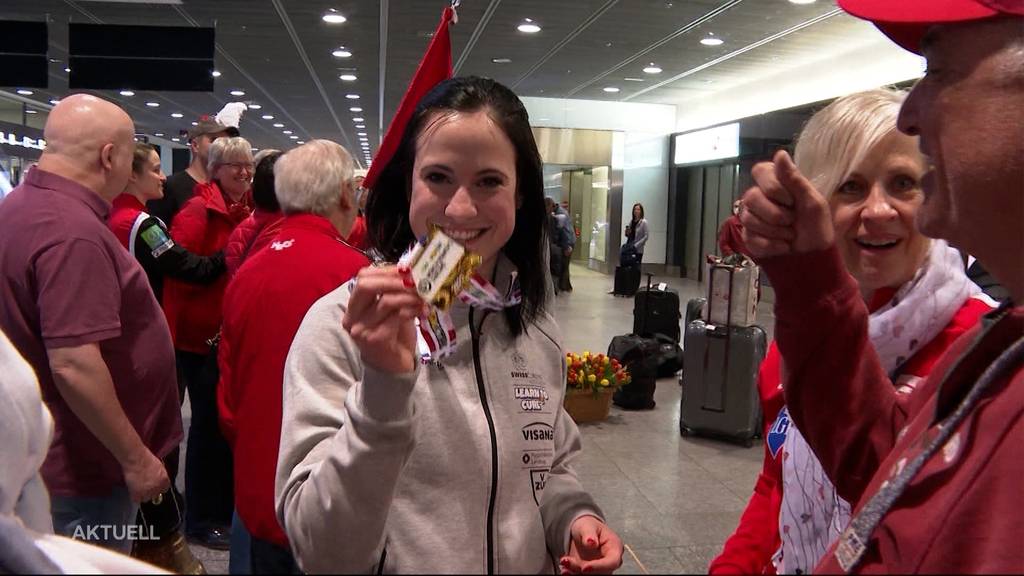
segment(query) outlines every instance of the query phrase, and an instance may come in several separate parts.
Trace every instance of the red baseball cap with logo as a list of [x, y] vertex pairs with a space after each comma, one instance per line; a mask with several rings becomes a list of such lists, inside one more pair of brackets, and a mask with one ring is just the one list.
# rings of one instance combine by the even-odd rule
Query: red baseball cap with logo
[[960, 22], [987, 18], [1003, 15], [1024, 16], [1024, 0], [839, 0], [839, 5], [847, 12], [857, 17], [871, 21], [887, 36], [900, 46], [912, 52], [920, 54], [920, 42], [928, 27], [936, 24]]

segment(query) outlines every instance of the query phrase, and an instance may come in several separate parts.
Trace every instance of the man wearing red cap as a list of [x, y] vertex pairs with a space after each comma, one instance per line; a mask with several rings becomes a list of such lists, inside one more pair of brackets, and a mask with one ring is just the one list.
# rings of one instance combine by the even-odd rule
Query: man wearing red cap
[[757, 185], [746, 192], [741, 216], [746, 244], [776, 287], [776, 338], [783, 356], [785, 393], [790, 412], [844, 499], [857, 503], [852, 522], [819, 565], [819, 572], [1024, 572], [1024, 515], [1019, 513], [1024, 490], [1024, 308], [1012, 303], [1024, 301], [1024, 30], [1024, 0], [838, 0], [850, 14], [871, 20], [898, 45], [927, 57], [929, 70], [904, 102], [898, 124], [900, 131], [920, 137], [920, 147], [932, 166], [921, 182], [925, 195], [916, 223], [926, 235], [944, 239], [978, 257], [1013, 298], [950, 348], [931, 375], [910, 396], [898, 397], [867, 340], [868, 314], [855, 282], [844, 270], [835, 243], [827, 203], [795, 167], [785, 151], [752, 170]]

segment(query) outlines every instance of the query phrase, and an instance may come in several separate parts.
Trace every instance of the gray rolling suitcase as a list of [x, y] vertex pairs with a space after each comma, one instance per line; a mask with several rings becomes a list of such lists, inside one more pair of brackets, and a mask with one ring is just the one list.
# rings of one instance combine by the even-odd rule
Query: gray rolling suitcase
[[684, 375], [681, 380], [682, 390], [680, 417], [680, 430], [683, 435], [693, 434], [723, 438], [751, 446], [754, 437], [760, 434], [761, 411], [756, 382], [759, 366], [765, 355], [767, 347], [767, 336], [760, 326], [734, 327], [710, 325], [698, 319], [687, 324], [684, 335]]

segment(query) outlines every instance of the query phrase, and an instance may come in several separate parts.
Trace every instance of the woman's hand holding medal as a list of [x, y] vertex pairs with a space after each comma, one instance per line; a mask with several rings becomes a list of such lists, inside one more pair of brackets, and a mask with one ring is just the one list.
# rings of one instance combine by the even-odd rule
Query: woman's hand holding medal
[[360, 350], [362, 361], [377, 371], [391, 373], [405, 373], [414, 371], [418, 361], [416, 351], [417, 340], [415, 318], [425, 313], [427, 305], [416, 290], [408, 269], [398, 266], [365, 268], [358, 274], [342, 324]]

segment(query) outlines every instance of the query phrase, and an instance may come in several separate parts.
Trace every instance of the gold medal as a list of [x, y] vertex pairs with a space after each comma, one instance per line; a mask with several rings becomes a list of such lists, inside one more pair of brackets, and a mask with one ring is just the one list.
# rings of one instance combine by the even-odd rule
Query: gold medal
[[417, 291], [424, 300], [442, 310], [449, 309], [455, 298], [467, 285], [481, 262], [480, 256], [467, 250], [460, 244], [445, 234], [437, 226], [431, 226], [426, 244], [418, 244], [411, 255], [409, 268]]

